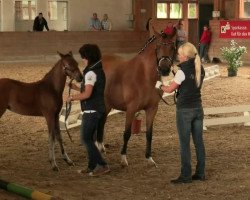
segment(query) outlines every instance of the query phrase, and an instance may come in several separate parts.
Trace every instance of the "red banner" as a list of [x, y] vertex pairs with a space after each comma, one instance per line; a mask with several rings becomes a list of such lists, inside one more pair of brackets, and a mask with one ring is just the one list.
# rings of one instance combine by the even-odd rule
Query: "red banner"
[[231, 21], [220, 21], [220, 38], [243, 38], [250, 39], [250, 21], [233, 21], [229, 20]]

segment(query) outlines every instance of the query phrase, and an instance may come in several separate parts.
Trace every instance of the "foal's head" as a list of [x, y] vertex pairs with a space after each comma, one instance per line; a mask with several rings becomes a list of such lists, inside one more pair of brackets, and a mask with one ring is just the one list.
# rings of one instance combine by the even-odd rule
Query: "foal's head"
[[81, 82], [83, 78], [83, 77], [78, 67], [78, 63], [77, 62], [74, 58], [72, 53], [71, 51], [67, 54], [63, 54], [59, 52], [57, 53], [59, 54], [61, 58], [61, 62], [63, 65], [64, 72], [66, 76], [67, 76], [71, 79], [75, 79], [76, 81]]
[[172, 65], [173, 65], [176, 49], [175, 45], [176, 37], [176, 31], [175, 27], [173, 31], [171, 34], [167, 34], [163, 32], [159, 33], [155, 32], [156, 40], [156, 54], [158, 66], [158, 69], [162, 76], [168, 76], [171, 70]]

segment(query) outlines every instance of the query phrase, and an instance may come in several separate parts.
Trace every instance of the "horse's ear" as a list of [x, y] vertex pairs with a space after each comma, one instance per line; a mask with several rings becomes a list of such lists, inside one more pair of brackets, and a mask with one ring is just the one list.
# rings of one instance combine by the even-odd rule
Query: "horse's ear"
[[64, 55], [58, 51], [57, 50], [57, 54], [62, 58]]
[[72, 51], [69, 51], [69, 55], [73, 56], [73, 55]]
[[160, 33], [158, 33], [155, 29], [153, 25], [152, 27], [154, 34], [156, 37], [160, 35]]

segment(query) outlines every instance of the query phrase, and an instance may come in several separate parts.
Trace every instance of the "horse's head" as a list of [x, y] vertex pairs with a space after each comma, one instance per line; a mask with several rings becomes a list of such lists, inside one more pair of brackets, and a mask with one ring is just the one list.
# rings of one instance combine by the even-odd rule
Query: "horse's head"
[[163, 76], [168, 76], [171, 70], [172, 65], [173, 65], [176, 49], [175, 45], [176, 37], [176, 30], [174, 27], [172, 33], [168, 34], [167, 34], [163, 32], [159, 33], [155, 32], [156, 42], [156, 50], [157, 64], [158, 70], [161, 74]]
[[72, 53], [71, 51], [67, 54], [63, 54], [59, 52], [57, 53], [60, 55], [61, 59], [61, 61], [63, 64], [64, 73], [65, 73], [67, 77], [68, 75], [70, 79], [74, 79], [79, 82], [81, 82], [83, 78], [83, 77], [78, 67], [78, 63], [77, 62], [74, 58]]

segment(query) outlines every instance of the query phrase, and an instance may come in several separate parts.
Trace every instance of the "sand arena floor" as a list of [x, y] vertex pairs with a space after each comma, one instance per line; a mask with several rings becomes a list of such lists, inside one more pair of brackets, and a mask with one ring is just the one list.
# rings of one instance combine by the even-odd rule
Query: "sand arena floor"
[[[145, 150], [145, 127], [144, 113], [142, 117], [142, 130], [140, 134], [132, 136], [129, 142], [127, 155], [129, 166], [123, 169], [120, 165], [120, 149], [122, 145], [122, 135], [125, 118], [123, 113], [110, 116], [106, 125], [105, 143], [109, 145], [105, 157], [111, 167], [111, 173], [100, 177], [89, 177], [84, 174], [78, 174], [77, 170], [86, 168], [87, 162], [85, 148], [79, 144], [79, 127], [69, 130], [75, 143], [71, 143], [65, 131], [62, 132], [66, 151], [76, 166], [70, 167], [61, 159], [58, 144], [56, 148], [56, 156], [60, 172], [52, 172], [48, 159], [48, 133], [44, 118], [23, 116], [7, 111], [0, 120], [0, 177], [4, 180], [20, 184], [25, 186], [51, 195], [63, 200], [83, 200], [100, 199], [104, 200], [117, 199], [130, 199], [143, 200], [147, 199], [162, 200], [168, 199], [179, 200], [187, 199], [200, 200], [214, 199], [219, 200], [245, 200], [250, 199], [250, 127], [246, 127], [241, 124], [226, 125], [209, 127], [204, 136], [207, 157], [206, 174], [207, 180], [203, 182], [195, 182], [183, 185], [170, 185], [170, 180], [178, 176], [180, 169], [179, 144], [175, 124], [175, 106], [168, 106], [161, 101], [155, 121], [154, 128], [152, 151], [154, 160], [158, 163], [158, 169], [147, 163], [144, 156]], [[250, 66], [244, 66], [239, 69], [237, 77], [228, 78], [225, 66], [220, 65], [220, 76], [205, 82], [202, 91], [203, 107], [225, 106], [250, 104]], [[17, 63], [0, 64], [0, 78], [7, 77], [27, 82], [39, 80], [51, 69], [54, 63]], [[0, 200], [22, 200], [23, 198], [0, 189]], [[195, 154], [193, 145], [191, 143], [194, 169]], [[172, 98], [168, 96], [167, 101], [171, 102]], [[67, 88], [64, 95], [66, 96]]]

